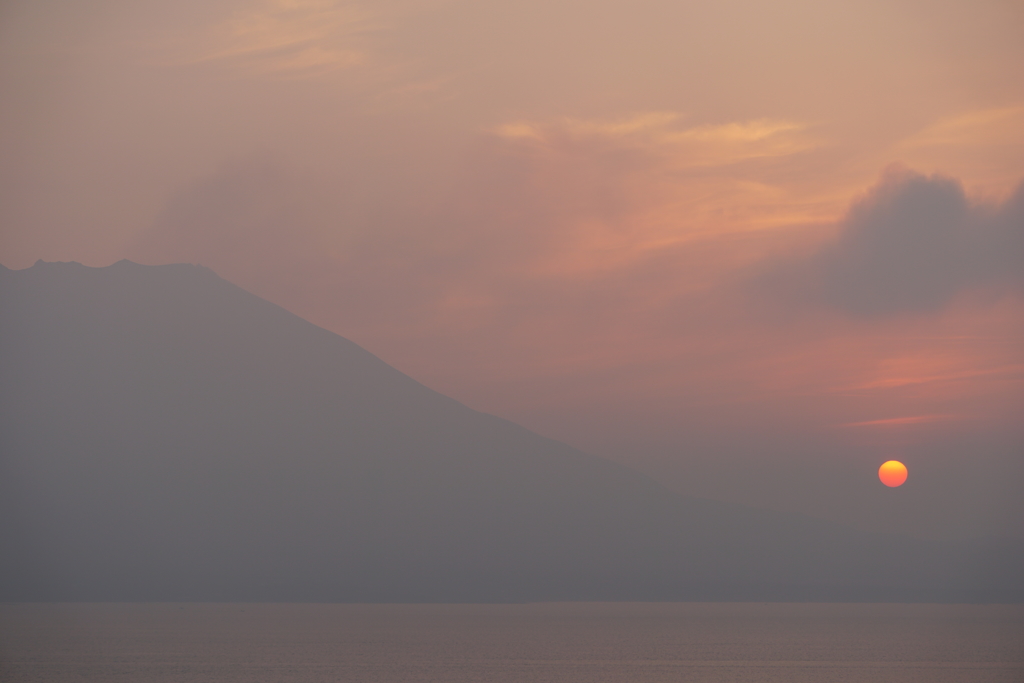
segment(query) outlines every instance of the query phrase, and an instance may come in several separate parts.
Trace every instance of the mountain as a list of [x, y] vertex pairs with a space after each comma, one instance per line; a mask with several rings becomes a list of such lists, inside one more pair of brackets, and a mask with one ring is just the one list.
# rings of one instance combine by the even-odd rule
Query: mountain
[[0, 600], [497, 601], [582, 600], [857, 600], [1018, 601], [1024, 598], [1024, 552], [1020, 546], [937, 542], [863, 533], [823, 521], [677, 495], [641, 474], [538, 435], [503, 419], [479, 413], [414, 381], [361, 348], [193, 265], [143, 266], [123, 260], [106, 268], [42, 262], [22, 271], [0, 270]]

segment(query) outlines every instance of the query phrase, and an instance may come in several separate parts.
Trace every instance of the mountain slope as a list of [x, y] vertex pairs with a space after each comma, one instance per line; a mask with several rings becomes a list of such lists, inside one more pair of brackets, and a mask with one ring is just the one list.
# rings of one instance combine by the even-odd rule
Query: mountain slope
[[680, 496], [619, 465], [587, 455], [433, 392], [344, 338], [323, 330], [193, 265], [143, 266], [125, 260], [106, 268], [43, 262], [23, 271], [0, 270], [0, 600], [184, 600], [481, 601], [592, 599], [1020, 600], [1024, 567], [1020, 548], [936, 543], [861, 533], [815, 520]]

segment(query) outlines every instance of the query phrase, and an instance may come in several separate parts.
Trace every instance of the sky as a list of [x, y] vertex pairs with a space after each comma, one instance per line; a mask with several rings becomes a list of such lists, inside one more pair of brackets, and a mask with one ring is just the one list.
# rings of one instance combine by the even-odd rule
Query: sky
[[[638, 467], [677, 491], [826, 517], [859, 527], [935, 536], [1023, 534], [1024, 427], [1024, 5], [1014, 0], [810, 0], [693, 2], [528, 0], [509, 4], [438, 0], [99, 1], [6, 0], [0, 14], [0, 264], [20, 270], [43, 258], [104, 266], [123, 258], [149, 264], [185, 262], [207, 265], [224, 278], [354, 342], [437, 391], [587, 451]], [[895, 457], [909, 466], [908, 484], [889, 491], [876, 480], [877, 465]]]

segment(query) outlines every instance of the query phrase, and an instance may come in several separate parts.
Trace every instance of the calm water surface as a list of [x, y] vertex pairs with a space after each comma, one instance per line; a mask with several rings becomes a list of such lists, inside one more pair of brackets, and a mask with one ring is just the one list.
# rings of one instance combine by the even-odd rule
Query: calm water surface
[[308, 683], [347, 681], [390, 683], [468, 682], [714, 682], [718, 683], [887, 682], [1024, 682], [1024, 606], [845, 604], [551, 603], [512, 605], [151, 604], [0, 604], [0, 679], [6, 683], [102, 681], [133, 683], [221, 681], [227, 682]]

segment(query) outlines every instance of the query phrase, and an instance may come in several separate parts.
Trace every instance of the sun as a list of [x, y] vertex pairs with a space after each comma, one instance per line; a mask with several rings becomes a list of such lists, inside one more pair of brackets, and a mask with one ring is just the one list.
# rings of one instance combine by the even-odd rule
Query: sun
[[895, 460], [891, 460], [882, 464], [878, 471], [878, 475], [881, 482], [889, 487], [896, 487], [900, 486], [906, 481], [908, 474], [908, 470], [904, 464]]

